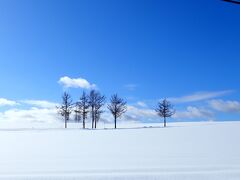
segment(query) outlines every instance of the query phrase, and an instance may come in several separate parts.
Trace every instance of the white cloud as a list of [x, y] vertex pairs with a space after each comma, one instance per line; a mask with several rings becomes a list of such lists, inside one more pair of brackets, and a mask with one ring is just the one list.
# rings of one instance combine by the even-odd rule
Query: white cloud
[[[127, 109], [126, 115], [125, 113], [122, 119], [119, 120], [126, 121], [145, 122], [159, 122], [160, 117], [157, 114], [154, 109], [129, 105]], [[195, 107], [190, 106], [184, 111], [176, 111], [176, 115], [175, 113], [172, 118], [173, 118], [177, 120], [199, 119], [205, 119], [212, 120], [214, 117], [214, 113], [208, 109]], [[112, 118], [111, 114], [107, 113], [104, 114], [104, 119], [108, 121], [108, 122], [112, 122]]]
[[130, 106], [130, 105], [126, 108], [128, 109], [128, 113], [136, 116], [140, 116], [144, 117], [151, 118], [157, 117], [157, 112], [156, 114], [155, 110], [144, 108], [138, 108], [134, 106]]
[[213, 118], [214, 115], [212, 111], [209, 110], [204, 108], [199, 108], [190, 106], [188, 107], [187, 107], [186, 111], [177, 111], [175, 115], [173, 115], [173, 118], [178, 119], [186, 119], [203, 118]]
[[127, 108], [127, 112], [124, 116], [124, 120], [129, 121], [129, 120], [132, 121], [141, 121], [145, 122], [149, 121], [153, 121], [158, 120], [156, 119], [160, 117], [158, 117], [156, 112], [155, 111], [155, 110], [147, 108], [139, 108], [135, 106], [130, 106], [130, 104]]
[[77, 88], [88, 89], [92, 89], [96, 88], [96, 85], [94, 84], [89, 83], [86, 79], [80, 78], [72, 78], [66, 76], [62, 77], [61, 77], [59, 81], [57, 82], [62, 85], [66, 88]]
[[143, 107], [147, 107], [147, 104], [141, 101], [138, 101], [137, 104], [138, 106]]
[[170, 98], [168, 99], [174, 103], [182, 103], [193, 102], [205, 100], [222, 96], [229, 94], [233, 92], [232, 90], [227, 90], [225, 91], [206, 92], [197, 92], [193, 94], [181, 97], [174, 98]]
[[210, 101], [209, 102], [210, 106], [215, 110], [222, 112], [238, 113], [240, 112], [240, 102], [238, 101], [230, 101], [216, 100], [212, 100]]
[[59, 118], [57, 114], [57, 110], [55, 109], [37, 108], [32, 108], [28, 109], [11, 109], [0, 113], [0, 121], [3, 122], [5, 122], [3, 121], [19, 123], [24, 122], [54, 122], [58, 120]]
[[[6, 104], [14, 106], [15, 105], [20, 105], [16, 108], [13, 108], [0, 112], [0, 121], [3, 122], [11, 122], [15, 123], [30, 122], [55, 122], [61, 120], [61, 117], [58, 115], [56, 107], [59, 104], [43, 100], [26, 100], [17, 102], [6, 100], [8, 101], [3, 101], [5, 105]], [[26, 104], [31, 106], [28, 108], [24, 106]]]
[[3, 98], [0, 98], [0, 106], [14, 106], [18, 105], [18, 103], [14, 101]]
[[44, 100], [23, 100], [25, 101], [21, 101], [24, 103], [35, 107], [46, 108], [56, 108], [57, 105], [58, 107], [58, 104], [53, 102], [51, 102]]
[[[118, 121], [137, 122], [147, 122], [151, 121], [152, 122], [156, 121], [158, 117], [156, 112], [154, 111], [156, 110], [149, 109], [147, 108], [130, 105], [127, 106], [127, 111], [122, 117], [118, 119]], [[103, 111], [105, 112], [102, 115], [101, 121], [103, 121], [109, 123], [113, 123], [113, 117], [112, 115], [107, 108], [108, 107], [104, 107]]]

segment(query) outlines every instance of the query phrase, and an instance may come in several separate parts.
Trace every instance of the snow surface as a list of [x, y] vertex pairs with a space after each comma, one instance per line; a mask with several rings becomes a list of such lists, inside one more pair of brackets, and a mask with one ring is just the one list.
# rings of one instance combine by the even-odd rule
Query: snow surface
[[[197, 123], [170, 123], [168, 128], [157, 127], [153, 124], [132, 124], [128, 125], [120, 124], [121, 129], [115, 130], [111, 129], [89, 130], [83, 130], [76, 128], [62, 129], [63, 124], [41, 124], [36, 125], [28, 124], [0, 124], [0, 179], [8, 180], [29, 179], [38, 180], [42, 179], [51, 180], [125, 180], [231, 180], [240, 180], [240, 122], [199, 122]], [[72, 123], [69, 127], [73, 127]]]

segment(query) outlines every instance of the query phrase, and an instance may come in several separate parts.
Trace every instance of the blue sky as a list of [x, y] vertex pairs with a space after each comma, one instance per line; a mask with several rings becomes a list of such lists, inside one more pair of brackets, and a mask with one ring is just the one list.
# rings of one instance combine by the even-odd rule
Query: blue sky
[[[185, 0], [181, 1], [127, 0], [116, 1], [110, 0], [61, 1], [51, 0], [36, 1], [32, 0], [1, 0], [0, 5], [0, 98], [5, 101], [0, 108], [3, 116], [7, 118], [6, 113], [14, 109], [20, 111], [35, 108], [43, 108], [28, 102], [29, 107], [24, 104], [25, 100], [50, 102], [60, 102], [60, 96], [65, 89], [59, 81], [61, 77], [67, 77], [71, 80], [84, 79], [90, 84], [95, 84], [97, 88], [108, 97], [115, 92], [126, 98], [131, 106], [129, 109], [144, 115], [150, 114], [150, 119], [154, 119], [150, 111], [159, 99], [166, 97], [173, 101], [178, 112], [177, 120], [239, 120], [240, 110], [240, 84], [238, 78], [240, 74], [239, 68], [240, 64], [240, 38], [239, 34], [240, 6], [231, 4], [217, 0], [207, 0], [197, 1]], [[66, 88], [76, 99], [86, 87], [80, 86]], [[17, 107], [7, 104], [6, 100], [17, 102]]]

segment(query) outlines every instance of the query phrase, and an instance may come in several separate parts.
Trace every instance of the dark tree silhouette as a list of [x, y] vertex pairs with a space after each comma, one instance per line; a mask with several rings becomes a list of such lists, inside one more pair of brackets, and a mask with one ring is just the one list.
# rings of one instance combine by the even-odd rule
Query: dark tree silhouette
[[123, 113], [124, 114], [127, 110], [127, 106], [125, 105], [128, 103], [121, 98], [119, 98], [117, 94], [116, 94], [112, 95], [112, 96], [110, 100], [110, 104], [108, 104], [108, 108], [112, 114], [114, 118], [115, 126], [115, 130], [117, 127], [117, 118], [121, 117]]
[[62, 104], [58, 107], [57, 107], [59, 111], [59, 114], [64, 117], [65, 124], [65, 128], [67, 128], [67, 122], [69, 121], [71, 112], [72, 112], [72, 100], [70, 94], [66, 92], [64, 92], [64, 94], [62, 96]]
[[87, 119], [87, 115], [89, 112], [89, 108], [90, 106], [88, 97], [84, 91], [83, 93], [79, 100], [76, 104], [76, 110], [78, 114], [79, 114], [83, 121], [83, 129], [85, 129], [86, 119]]
[[175, 110], [173, 109], [173, 105], [168, 101], [167, 100], [167, 99], [162, 100], [164, 101], [159, 102], [157, 108], [155, 110], [159, 116], [164, 118], [164, 127], [166, 127], [166, 118], [171, 117], [175, 114]]
[[104, 105], [105, 103], [105, 96], [101, 95], [100, 93], [95, 90], [91, 90], [89, 96], [89, 104], [91, 109], [92, 123], [92, 128], [96, 128], [97, 127], [97, 123], [100, 119], [100, 117], [103, 112], [101, 109]]
[[221, 0], [223, 1], [232, 3], [236, 4], [240, 4], [240, 0]]

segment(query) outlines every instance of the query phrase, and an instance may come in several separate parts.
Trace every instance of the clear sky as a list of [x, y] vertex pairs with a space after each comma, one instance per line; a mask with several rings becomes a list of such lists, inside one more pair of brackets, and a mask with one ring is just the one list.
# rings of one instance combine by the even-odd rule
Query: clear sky
[[[94, 83], [96, 88], [108, 97], [113, 93], [117, 93], [128, 100], [130, 107], [130, 113], [141, 114], [148, 119], [155, 120], [151, 110], [160, 98], [168, 98], [174, 103], [177, 110], [176, 120], [240, 120], [240, 84], [239, 80], [240, 72], [240, 6], [224, 2], [220, 0], [203, 0], [199, 1], [185, 0], [158, 1], [150, 0], [73, 0], [69, 1], [51, 0], [0, 0], [0, 80], [1, 84], [0, 93], [0, 119], [9, 118], [8, 113], [13, 111], [30, 113], [33, 107], [43, 110], [35, 102], [60, 102], [60, 97], [63, 91], [67, 89], [75, 99], [80, 95], [83, 89], [88, 90]], [[31, 106], [26, 108], [26, 104]]]

